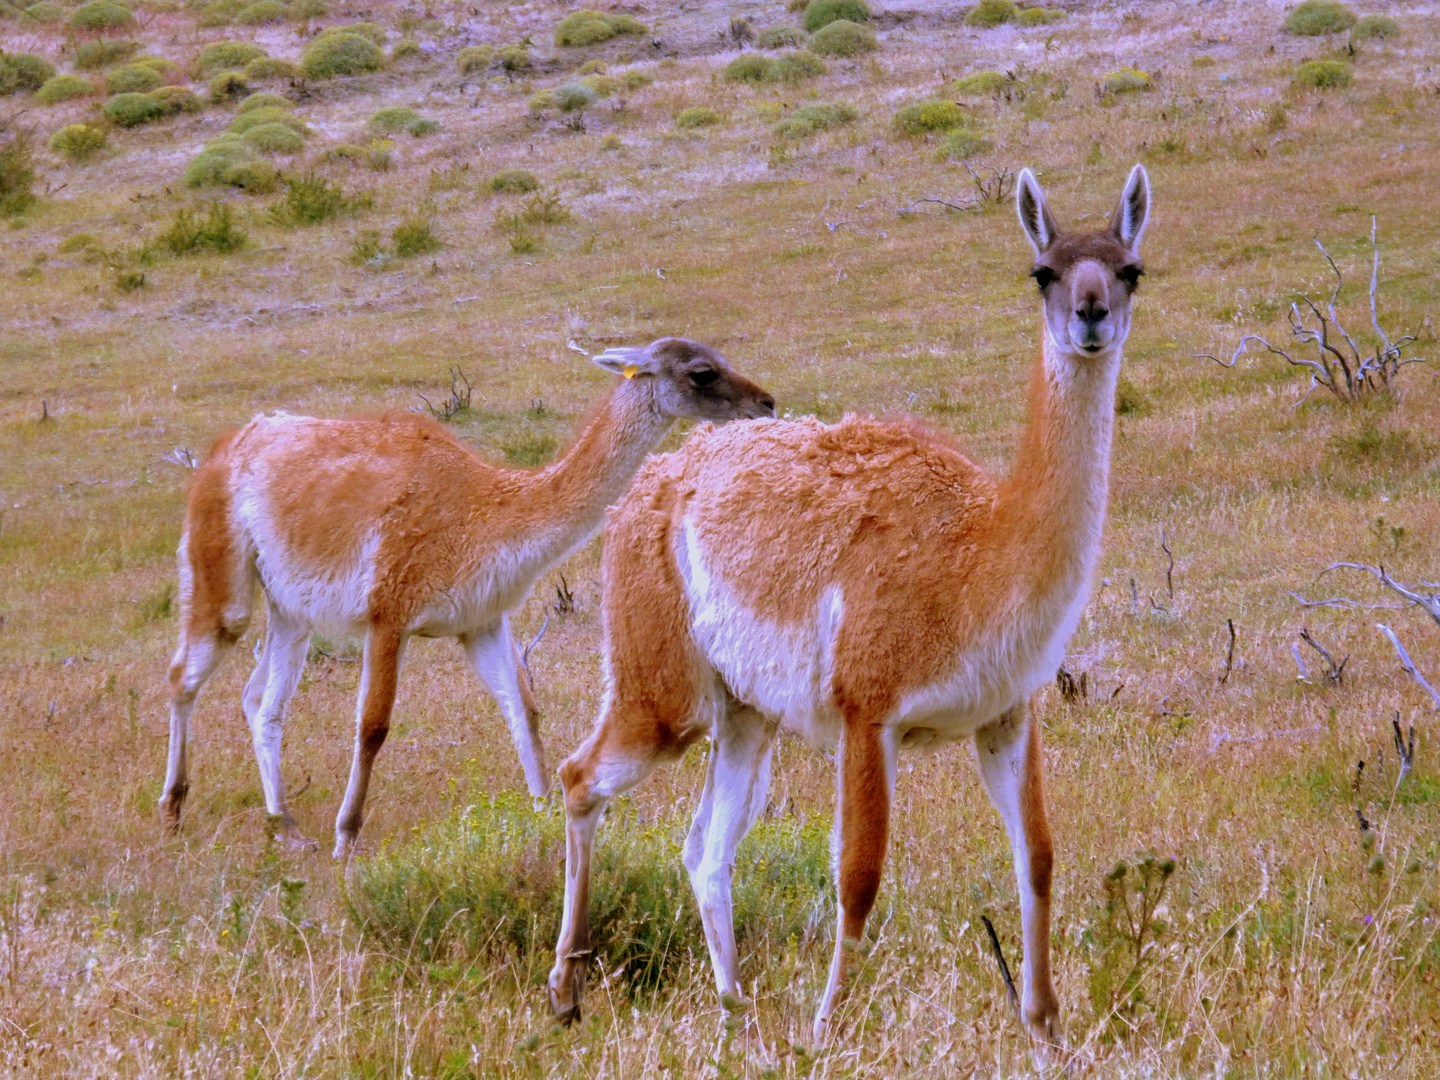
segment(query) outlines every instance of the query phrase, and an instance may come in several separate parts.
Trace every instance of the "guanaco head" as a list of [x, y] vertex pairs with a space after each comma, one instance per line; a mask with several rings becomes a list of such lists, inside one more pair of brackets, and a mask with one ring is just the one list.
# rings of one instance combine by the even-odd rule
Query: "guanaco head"
[[723, 422], [731, 419], [774, 417], [774, 397], [764, 389], [735, 372], [724, 356], [707, 345], [686, 338], [665, 337], [643, 347], [618, 347], [608, 349], [593, 358], [597, 365], [630, 379], [648, 381], [656, 405], [666, 416]]
[[1051, 341], [1065, 354], [1093, 357], [1120, 347], [1130, 330], [1131, 297], [1144, 270], [1139, 255], [1139, 241], [1148, 219], [1150, 196], [1148, 177], [1143, 165], [1134, 165], [1107, 229], [1081, 233], [1061, 233], [1046, 204], [1045, 197], [1032, 171], [1023, 168], [1017, 183], [1017, 207], [1021, 223], [1037, 254], [1032, 273], [1043, 297], [1044, 319]]

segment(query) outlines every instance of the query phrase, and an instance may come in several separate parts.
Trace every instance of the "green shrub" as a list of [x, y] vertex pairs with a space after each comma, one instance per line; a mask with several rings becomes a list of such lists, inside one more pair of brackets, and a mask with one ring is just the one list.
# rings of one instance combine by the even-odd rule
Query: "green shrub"
[[942, 139], [936, 154], [936, 160], [942, 162], [953, 160], [965, 160], [988, 151], [993, 147], [990, 141], [973, 131], [961, 128], [949, 131]]
[[247, 234], [236, 225], [232, 209], [224, 203], [210, 202], [202, 218], [186, 207], [178, 210], [169, 227], [152, 243], [151, 248], [173, 256], [181, 256], [209, 251], [220, 254], [229, 254], [242, 249], [247, 240]]
[[203, 28], [217, 27], [227, 25], [233, 21], [246, 6], [245, 0], [214, 0], [202, 7], [198, 25]]
[[843, 19], [830, 22], [811, 36], [810, 47], [815, 54], [842, 57], [851, 57], [875, 50], [879, 46], [875, 33], [865, 26]]
[[1152, 83], [1152, 78], [1150, 74], [1135, 68], [1123, 67], [1107, 74], [1101, 84], [1104, 93], [1118, 94], [1150, 90]]
[[412, 123], [420, 119], [419, 114], [409, 107], [392, 106], [380, 109], [371, 116], [368, 122], [371, 127], [381, 131], [394, 132], [403, 131]]
[[307, 77], [319, 79], [358, 74], [378, 70], [384, 65], [384, 55], [372, 40], [359, 34], [342, 33], [318, 37], [307, 46], [302, 57], [301, 69]]
[[862, 23], [870, 20], [871, 14], [865, 0], [812, 0], [805, 8], [803, 19], [804, 29], [812, 33], [837, 20], [845, 20], [855, 23]]
[[251, 43], [227, 40], [213, 43], [203, 48], [196, 61], [196, 72], [199, 77], [204, 78], [223, 69], [239, 69], [252, 60], [266, 58], [266, 50]]
[[1352, 83], [1352, 72], [1347, 64], [1336, 60], [1314, 60], [1304, 62], [1297, 67], [1293, 80], [1297, 86], [1319, 89], [1338, 88], [1348, 86]]
[[585, 76], [580, 82], [594, 93], [598, 99], [607, 99], [623, 88], [620, 80], [609, 75], [596, 73]]
[[653, 83], [653, 78], [645, 72], [637, 69], [626, 70], [620, 77], [626, 89], [633, 91], [645, 88]]
[[536, 191], [541, 187], [540, 182], [533, 172], [522, 169], [505, 169], [495, 174], [490, 181], [490, 186], [493, 191], [501, 193], [526, 193]]
[[123, 127], [134, 127], [166, 115], [166, 109], [162, 103], [147, 93], [122, 93], [111, 98], [103, 107], [103, 114], [114, 123]]
[[1351, 31], [1351, 40], [1360, 41], [1376, 39], [1386, 39], [1398, 37], [1400, 33], [1399, 24], [1393, 19], [1385, 16], [1375, 15], [1368, 15], [1359, 19]]
[[676, 125], [682, 128], [691, 129], [705, 127], [719, 123], [721, 119], [720, 114], [712, 108], [701, 106], [694, 106], [681, 111], [676, 118]]
[[746, 53], [735, 58], [724, 69], [725, 78], [732, 81], [762, 81], [767, 79], [774, 62], [771, 58], [752, 53]]
[[272, 164], [264, 158], [251, 158], [239, 162], [228, 170], [225, 177], [226, 183], [243, 191], [248, 194], [266, 194], [274, 191], [279, 183], [280, 175]]
[[391, 232], [395, 256], [404, 258], [436, 252], [444, 246], [432, 231], [429, 221], [422, 218], [413, 218], [398, 226]]
[[241, 73], [236, 71], [222, 71], [211, 78], [208, 85], [209, 99], [215, 103], [222, 103], [246, 97], [251, 93], [251, 89]]
[[84, 43], [77, 48], [74, 66], [81, 70], [99, 70], [128, 59], [139, 51], [140, 45], [137, 41], [103, 39]]
[[1349, 5], [1335, 0], [1305, 0], [1287, 14], [1282, 25], [1286, 32], [1302, 36], [1316, 36], [1344, 31], [1355, 25], [1357, 21], [1355, 13]]
[[76, 29], [103, 31], [128, 26], [134, 23], [134, 16], [128, 6], [115, 0], [90, 0], [70, 14], [69, 25]]
[[107, 138], [103, 131], [83, 124], [71, 124], [54, 133], [47, 143], [51, 150], [64, 155], [74, 161], [85, 161], [107, 146]]
[[344, 35], [356, 35], [367, 39], [377, 46], [383, 45], [387, 39], [387, 35], [383, 28], [373, 22], [362, 21], [328, 28], [320, 33], [319, 38]]
[[245, 132], [243, 137], [245, 142], [259, 151], [268, 153], [289, 154], [297, 153], [304, 148], [304, 137], [292, 127], [279, 123], [259, 124]]
[[968, 11], [964, 20], [966, 25], [974, 27], [989, 28], [995, 27], [1011, 21], [1017, 13], [1017, 7], [1013, 0], [980, 0], [977, 4]]
[[301, 136], [309, 135], [310, 129], [304, 120], [294, 115], [288, 104], [280, 106], [272, 105], [262, 105], [239, 114], [233, 119], [227, 129], [230, 134], [243, 135], [257, 127], [269, 124], [280, 124], [289, 128]]
[[1066, 12], [1057, 9], [1039, 8], [1025, 8], [1017, 11], [1013, 20], [1015, 24], [1021, 27], [1030, 27], [1050, 25], [1066, 18]]
[[31, 189], [35, 179], [33, 136], [27, 128], [12, 128], [9, 138], [0, 143], [0, 217], [10, 217], [26, 211], [35, 200]]
[[257, 92], [251, 94], [242, 100], [237, 107], [237, 115], [243, 115], [260, 108], [275, 108], [289, 111], [292, 107], [292, 103], [281, 94], [269, 92]]
[[949, 89], [954, 94], [968, 96], [976, 96], [994, 94], [1004, 89], [1011, 81], [1005, 73], [993, 70], [982, 70], [963, 77], [955, 82]]
[[501, 68], [509, 78], [521, 72], [529, 70], [532, 66], [529, 51], [524, 45], [516, 44], [503, 47], [498, 54], [498, 61]]
[[936, 131], [945, 131], [963, 126], [968, 118], [965, 111], [953, 101], [933, 100], [904, 106], [896, 114], [893, 122], [896, 129], [905, 135], [922, 135]]
[[34, 21], [41, 24], [49, 24], [61, 21], [66, 17], [66, 9], [57, 4], [43, 0], [43, 2], [37, 3], [25, 8], [26, 14]]
[[582, 82], [563, 84], [553, 90], [552, 102], [560, 111], [566, 113], [579, 112], [595, 103], [598, 99], [596, 92]]
[[805, 33], [800, 28], [786, 25], [765, 28], [758, 34], [755, 45], [762, 50], [773, 50], [785, 48], [794, 48], [802, 45], [805, 39]]
[[208, 186], [231, 183], [237, 167], [254, 159], [254, 151], [240, 138], [232, 136], [223, 136], [206, 145], [188, 165], [185, 174], [186, 183], [192, 187]]
[[776, 82], [797, 82], [803, 79], [824, 75], [827, 69], [823, 61], [811, 51], [801, 49], [785, 53], [775, 59], [769, 74], [770, 80]]
[[259, 25], [283, 22], [289, 17], [289, 9], [277, 0], [259, 0], [244, 8], [235, 15], [234, 22], [243, 25]]
[[777, 138], [788, 141], [797, 141], [823, 130], [851, 123], [858, 118], [858, 110], [847, 104], [824, 104], [800, 107], [774, 127], [774, 133]]
[[392, 47], [391, 60], [395, 61], [422, 54], [423, 50], [417, 42], [411, 39], [402, 39]]
[[89, 248], [98, 246], [97, 239], [88, 234], [78, 233], [65, 238], [56, 248], [58, 254], [71, 254], [85, 250]]
[[487, 45], [463, 47], [456, 56], [456, 63], [459, 70], [462, 74], [477, 74], [486, 71], [495, 61], [495, 51], [493, 47]]
[[93, 95], [96, 91], [96, 85], [90, 80], [74, 75], [57, 75], [45, 82], [36, 93], [36, 99], [43, 104], [49, 105], [81, 96]]
[[366, 153], [365, 148], [353, 143], [341, 143], [328, 148], [324, 152], [323, 156], [325, 161], [342, 161], [352, 165], [357, 164], [364, 160]]
[[323, 17], [328, 14], [328, 7], [324, 0], [292, 0], [290, 7], [292, 16], [301, 20]]
[[[320, 224], [335, 217], [352, 214], [368, 207], [369, 199], [347, 197], [342, 187], [312, 172], [297, 178], [289, 178], [287, 193], [270, 208], [269, 216], [272, 223], [282, 227], [300, 227]], [[355, 147], [358, 157], [361, 148]]]
[[604, 13], [588, 9], [580, 9], [562, 18], [554, 32], [554, 44], [564, 47], [582, 47], [600, 43], [622, 34], [644, 34], [648, 28], [630, 16]]
[[142, 55], [134, 58], [132, 63], [153, 71], [162, 78], [169, 75], [178, 69], [178, 65], [163, 57], [152, 55]]
[[160, 86], [163, 80], [152, 68], [137, 64], [131, 64], [109, 70], [105, 76], [105, 89], [112, 94], [123, 93], [146, 93]]
[[0, 53], [0, 97], [19, 91], [36, 91], [55, 75], [54, 68], [41, 57], [26, 53]]
[[[545, 969], [552, 956], [563, 901], [564, 814], [554, 808], [535, 812], [521, 796], [502, 795], [478, 801], [453, 819], [432, 827], [410, 844], [357, 864], [349, 914], [365, 933], [425, 963], [447, 958], [490, 956], [514, 958], [520, 969]], [[589, 908], [591, 937], [599, 967], [620, 974], [619, 991], [633, 996], [654, 991], [705, 949], [703, 928], [680, 857], [686, 825], [674, 817], [643, 827], [618, 799], [594, 848]], [[740, 846], [733, 888], [733, 910], [737, 940], [746, 951], [757, 942], [806, 942], [829, 925], [833, 908], [828, 831], [820, 824], [803, 825], [789, 817], [758, 822]]]
[[298, 77], [300, 72], [296, 65], [287, 59], [271, 57], [260, 57], [246, 63], [241, 71], [242, 79], [248, 83], [252, 83], [283, 79], [292, 80]]
[[158, 103], [164, 111], [164, 116], [199, 112], [203, 107], [200, 99], [189, 88], [178, 86], [163, 86], [151, 92], [148, 96]]

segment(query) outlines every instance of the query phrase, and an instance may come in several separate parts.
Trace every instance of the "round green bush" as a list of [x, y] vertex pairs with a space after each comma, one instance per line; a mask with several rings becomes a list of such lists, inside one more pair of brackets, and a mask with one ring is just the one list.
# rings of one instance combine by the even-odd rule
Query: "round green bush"
[[137, 41], [103, 39], [84, 43], [76, 50], [75, 67], [82, 70], [98, 70], [128, 59], [138, 51], [140, 47]]
[[1345, 31], [1357, 23], [1356, 15], [1350, 6], [1337, 0], [1305, 0], [1287, 14], [1282, 25], [1286, 32], [1301, 36], [1317, 36]]
[[936, 153], [936, 160], [942, 162], [953, 160], [965, 160], [992, 149], [990, 141], [973, 131], [961, 128], [951, 131], [945, 134]]
[[308, 135], [310, 129], [304, 120], [294, 115], [288, 106], [263, 105], [236, 116], [231, 122], [226, 131], [236, 135], [243, 135], [254, 128], [270, 124], [279, 124], [288, 127], [300, 135]]
[[292, 80], [300, 75], [299, 69], [290, 61], [282, 58], [262, 57], [249, 61], [241, 70], [242, 78], [248, 83], [262, 82], [281, 79]]
[[348, 34], [361, 36], [378, 46], [383, 45], [387, 39], [387, 35], [383, 28], [374, 22], [362, 21], [328, 28], [321, 32], [320, 38], [331, 36]]
[[423, 54], [423, 50], [419, 43], [411, 39], [402, 39], [393, 46], [391, 54], [392, 62]]
[[1352, 72], [1348, 65], [1338, 60], [1313, 60], [1302, 63], [1297, 67], [1294, 78], [1295, 84], [1302, 87], [1321, 89], [1339, 88], [1349, 86], [1352, 81]]
[[222, 181], [249, 194], [263, 194], [273, 191], [278, 185], [280, 177], [274, 166], [267, 160], [261, 158], [240, 161], [226, 170]]
[[798, 108], [788, 117], [774, 126], [773, 133], [777, 138], [787, 141], [797, 141], [823, 130], [851, 123], [858, 118], [858, 112], [849, 104], [823, 104]]
[[1151, 75], [1141, 70], [1129, 67], [1124, 67], [1108, 73], [1102, 81], [1102, 91], [1111, 94], [1118, 94], [1150, 90], [1152, 83]]
[[850, 57], [876, 50], [878, 43], [875, 33], [867, 27], [850, 21], [841, 19], [830, 22], [811, 36], [810, 48], [815, 54], [841, 57]]
[[642, 89], [652, 84], [653, 78], [645, 72], [637, 69], [632, 69], [625, 72], [620, 76], [626, 89], [633, 91]]
[[441, 123], [435, 119], [421, 117], [405, 128], [407, 133], [416, 137], [420, 137], [438, 132], [442, 129]]
[[787, 25], [767, 27], [758, 34], [755, 45], [762, 50], [775, 50], [785, 48], [794, 48], [803, 44], [806, 35], [800, 28]]
[[289, 18], [289, 9], [277, 0], [258, 0], [237, 13], [233, 20], [240, 25], [261, 25], [282, 22]]
[[134, 16], [128, 6], [115, 0], [90, 0], [70, 14], [69, 25], [76, 29], [85, 30], [110, 30], [134, 24]]
[[82, 124], [71, 124], [54, 133], [47, 143], [51, 150], [64, 155], [74, 161], [84, 161], [107, 146], [107, 139], [104, 131]]
[[307, 77], [319, 79], [358, 74], [379, 70], [384, 65], [384, 56], [378, 46], [368, 38], [358, 34], [343, 33], [318, 37], [305, 49], [300, 68]]
[[589, 9], [580, 9], [562, 18], [554, 32], [554, 44], [564, 47], [583, 47], [603, 42], [621, 34], [644, 34], [648, 28], [630, 15], [604, 13]]
[[498, 54], [498, 61], [501, 68], [510, 76], [530, 69], [532, 63], [527, 47], [520, 44], [514, 44], [503, 47]]
[[77, 233], [65, 238], [57, 247], [57, 252], [61, 254], [71, 254], [98, 245], [96, 240], [91, 234]]
[[292, 104], [287, 98], [280, 94], [271, 92], [257, 92], [251, 94], [242, 100], [237, 107], [237, 116], [242, 115], [260, 108], [271, 107], [288, 111], [292, 108]]
[[186, 87], [176, 86], [163, 86], [150, 92], [149, 96], [161, 105], [166, 115], [200, 112], [203, 107], [198, 96]]
[[1399, 24], [1393, 19], [1385, 16], [1375, 15], [1368, 15], [1359, 19], [1352, 30], [1351, 36], [1352, 40], [1357, 41], [1394, 38], [1399, 36], [1400, 32]]
[[605, 99], [611, 97], [621, 89], [623, 85], [620, 79], [606, 74], [597, 73], [588, 75], [581, 79], [581, 84], [589, 88], [600, 99]]
[[812, 0], [805, 8], [803, 19], [804, 29], [812, 33], [832, 22], [841, 19], [857, 23], [868, 22], [872, 14], [864, 0]]
[[1005, 73], [993, 70], [981, 70], [963, 77], [951, 85], [950, 91], [957, 95], [976, 96], [995, 94], [1003, 90], [1010, 81]]
[[37, 3], [25, 8], [26, 14], [37, 23], [49, 24], [61, 21], [66, 17], [66, 9], [57, 4], [43, 0], [43, 2]]
[[222, 69], [239, 69], [252, 60], [263, 58], [267, 56], [266, 50], [251, 43], [227, 40], [212, 43], [203, 49], [196, 61], [196, 72], [202, 78]]
[[824, 75], [827, 70], [823, 61], [811, 51], [801, 49], [785, 53], [776, 58], [770, 70], [768, 78], [775, 82], [797, 82], [803, 79]]
[[234, 167], [252, 158], [254, 152], [242, 139], [222, 137], [209, 143], [187, 166], [185, 174], [186, 183], [192, 187], [215, 185], [228, 183], [227, 176]]
[[251, 93], [251, 88], [239, 71], [222, 71], [211, 78], [208, 85], [209, 99], [216, 104], [243, 98]]
[[907, 105], [897, 111], [893, 122], [897, 130], [906, 135], [922, 135], [935, 131], [945, 131], [963, 126], [968, 118], [964, 109], [953, 101], [935, 100]]
[[255, 126], [246, 131], [243, 136], [245, 142], [259, 151], [268, 153], [291, 154], [299, 152], [304, 146], [304, 137], [286, 124], [273, 122]]
[[488, 69], [495, 60], [495, 50], [489, 45], [463, 47], [456, 56], [456, 66], [462, 74], [478, 74]]
[[568, 113], [581, 111], [599, 100], [594, 90], [582, 83], [566, 83], [554, 89], [552, 99], [554, 104], [560, 111]]
[[705, 127], [719, 123], [721, 118], [718, 112], [712, 108], [701, 106], [694, 106], [686, 109], [679, 113], [675, 120], [678, 127], [689, 129]]
[[767, 79], [774, 62], [771, 58], [752, 53], [746, 53], [735, 58], [724, 69], [724, 78], [734, 81], [762, 81]]
[[102, 110], [107, 119], [122, 127], [134, 127], [165, 115], [166, 111], [163, 104], [147, 93], [121, 93], [108, 100]]
[[40, 89], [45, 83], [55, 75], [54, 68], [41, 57], [26, 53], [0, 53], [0, 95], [21, 91], [32, 91]]
[[163, 80], [152, 68], [138, 64], [130, 64], [109, 70], [105, 76], [105, 89], [111, 93], [146, 93], [160, 86]]
[[93, 95], [98, 87], [90, 80], [76, 75], [57, 75], [47, 80], [36, 93], [36, 99], [43, 104], [52, 104], [82, 96]]
[[503, 193], [526, 193], [538, 190], [541, 186], [539, 180], [532, 172], [522, 169], [505, 169], [495, 174], [490, 181], [490, 186], [493, 191]]
[[1024, 8], [1016, 12], [1013, 20], [1016, 25], [1022, 27], [1030, 27], [1050, 25], [1066, 18], [1066, 12], [1057, 9], [1039, 8]]
[[208, 28], [229, 25], [246, 5], [244, 0], [213, 0], [202, 7], [198, 25], [203, 28]]
[[143, 55], [135, 58], [131, 63], [150, 69], [162, 78], [177, 70], [177, 66], [174, 62], [162, 57], [151, 55]]
[[369, 118], [369, 126], [381, 131], [392, 132], [404, 131], [409, 125], [420, 119], [419, 114], [411, 108], [398, 106], [393, 106], [380, 109]]
[[323, 17], [328, 14], [328, 7], [324, 0], [293, 0], [290, 6], [292, 15], [298, 19], [309, 19]]
[[981, 0], [968, 11], [964, 20], [966, 25], [974, 27], [991, 28], [1007, 23], [1015, 17], [1017, 10], [1014, 0]]

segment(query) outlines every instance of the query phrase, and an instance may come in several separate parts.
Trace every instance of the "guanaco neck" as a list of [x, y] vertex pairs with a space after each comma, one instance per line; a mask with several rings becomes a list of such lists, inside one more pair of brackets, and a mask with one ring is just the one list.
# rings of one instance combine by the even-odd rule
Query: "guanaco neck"
[[999, 532], [997, 540], [1013, 554], [1015, 575], [1027, 593], [1045, 593], [1066, 604], [1087, 588], [1098, 554], [1107, 499], [1115, 391], [1121, 357], [1120, 342], [1096, 358], [1065, 355], [1042, 328], [1042, 347], [1031, 372], [1029, 418], [1010, 479], [998, 491], [995, 519]]

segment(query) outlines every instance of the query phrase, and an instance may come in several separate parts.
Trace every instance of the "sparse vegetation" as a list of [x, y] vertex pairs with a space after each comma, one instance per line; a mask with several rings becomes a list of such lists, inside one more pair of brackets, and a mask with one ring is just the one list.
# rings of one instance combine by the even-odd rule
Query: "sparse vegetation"
[[1011, 79], [1003, 72], [992, 70], [981, 70], [962, 77], [951, 86], [951, 92], [957, 95], [968, 96], [993, 95], [1002, 91], [1011, 83]]
[[54, 133], [48, 141], [49, 148], [76, 162], [86, 161], [105, 148], [108, 141], [104, 131], [82, 124], [71, 124]]
[[1372, 14], [1360, 18], [1352, 28], [1351, 37], [1353, 41], [1387, 40], [1400, 37], [1400, 27], [1397, 21], [1386, 16]]
[[851, 57], [874, 51], [878, 46], [877, 36], [869, 27], [842, 18], [828, 23], [812, 35], [809, 43], [811, 51], [821, 56]]
[[430, 219], [422, 217], [408, 219], [392, 231], [392, 240], [395, 255], [400, 258], [407, 258], [439, 251], [445, 245], [435, 236]]
[[1107, 74], [1102, 81], [1101, 88], [1104, 93], [1114, 95], [1150, 90], [1153, 81], [1152, 76], [1148, 73], [1132, 67], [1123, 67]]
[[35, 201], [32, 189], [36, 177], [32, 134], [29, 129], [14, 127], [6, 131], [0, 131], [0, 218], [13, 217], [28, 209]]
[[1303, 88], [1322, 89], [1342, 88], [1350, 85], [1353, 78], [1350, 66], [1339, 60], [1312, 60], [1303, 62], [1295, 69], [1294, 80], [1295, 85]]
[[770, 81], [789, 83], [825, 75], [827, 70], [823, 61], [811, 51], [803, 49], [799, 49], [784, 53], [777, 57], [769, 70], [768, 77]]
[[989, 151], [992, 147], [992, 143], [976, 131], [960, 128], [946, 132], [935, 155], [938, 161], [966, 160]]
[[841, 103], [806, 106], [797, 109], [775, 126], [774, 133], [777, 138], [791, 141], [805, 138], [820, 131], [853, 123], [860, 115], [853, 106]]
[[1015, 25], [1022, 27], [1049, 26], [1062, 20], [1066, 17], [1066, 13], [1059, 9], [1028, 7], [1017, 10], [1013, 18]]
[[491, 46], [485, 45], [463, 47], [456, 56], [456, 67], [464, 74], [479, 74], [485, 72], [495, 63], [496, 57], [495, 49]]
[[181, 256], [203, 253], [230, 254], [243, 248], [248, 236], [239, 228], [229, 205], [219, 202], [209, 202], [202, 214], [188, 208], [177, 210], [169, 227], [157, 237], [152, 246], [156, 250], [172, 256]]
[[501, 193], [528, 193], [538, 190], [541, 185], [534, 173], [523, 169], [506, 169], [496, 173], [491, 179], [490, 184], [491, 190]]
[[1288, 33], [1304, 36], [1316, 36], [1342, 32], [1354, 26], [1357, 20], [1354, 11], [1349, 5], [1338, 0], [1304, 0], [1286, 15], [1282, 27]]
[[355, 198], [347, 195], [341, 186], [314, 172], [310, 172], [301, 176], [287, 178], [287, 193], [269, 209], [269, 217], [272, 223], [289, 228], [318, 225], [337, 217], [351, 215], [369, 207], [369, 198]]
[[711, 126], [720, 123], [721, 115], [715, 110], [706, 106], [693, 106], [681, 111], [676, 117], [676, 125], [682, 128], [691, 129]]

